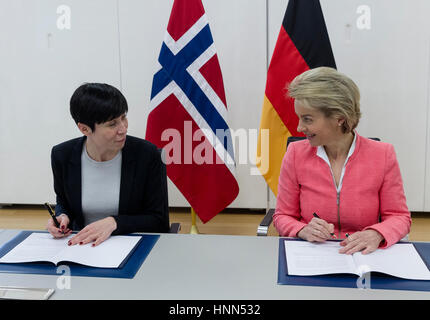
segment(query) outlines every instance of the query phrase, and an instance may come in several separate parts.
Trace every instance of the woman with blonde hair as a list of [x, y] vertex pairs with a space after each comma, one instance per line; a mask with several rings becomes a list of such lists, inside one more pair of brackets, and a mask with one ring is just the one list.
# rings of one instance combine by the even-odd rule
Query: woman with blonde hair
[[393, 146], [387, 143], [371, 140], [360, 136], [355, 130], [361, 118], [359, 89], [351, 79], [332, 68], [321, 67], [309, 70], [296, 77], [288, 87], [288, 95], [294, 99], [295, 111], [299, 119], [297, 131], [303, 133], [307, 139], [290, 144], [283, 160], [279, 181], [277, 203], [274, 219], [274, 225], [281, 236], [297, 237], [313, 242], [321, 242], [334, 237], [343, 239], [341, 253], [351, 254], [360, 250], [364, 254], [372, 252], [378, 248], [386, 248], [397, 242], [409, 233], [411, 218], [406, 202], [401, 175]]

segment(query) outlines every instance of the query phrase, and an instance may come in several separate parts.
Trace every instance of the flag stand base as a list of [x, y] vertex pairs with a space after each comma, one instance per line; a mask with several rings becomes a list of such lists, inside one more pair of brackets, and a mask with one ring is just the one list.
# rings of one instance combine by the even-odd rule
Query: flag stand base
[[190, 234], [200, 234], [198, 230], [197, 226], [191, 226]]
[[198, 230], [196, 223], [196, 214], [193, 208], [191, 208], [191, 217], [192, 223], [191, 227], [190, 234], [200, 234], [200, 232]]

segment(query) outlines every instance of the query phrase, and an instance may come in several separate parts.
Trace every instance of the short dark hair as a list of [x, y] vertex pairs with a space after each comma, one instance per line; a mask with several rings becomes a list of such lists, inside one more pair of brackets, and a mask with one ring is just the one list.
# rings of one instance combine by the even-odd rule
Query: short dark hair
[[128, 107], [126, 99], [118, 89], [110, 85], [101, 83], [85, 83], [75, 90], [70, 100], [70, 112], [76, 124], [80, 122], [89, 126], [94, 132], [95, 128], [95, 124], [98, 124], [106, 122], [116, 118], [128, 112]]

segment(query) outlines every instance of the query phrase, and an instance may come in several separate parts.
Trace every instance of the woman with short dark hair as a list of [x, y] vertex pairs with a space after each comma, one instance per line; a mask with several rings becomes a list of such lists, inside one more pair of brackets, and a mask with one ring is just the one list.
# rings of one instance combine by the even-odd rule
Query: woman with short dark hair
[[94, 247], [114, 234], [123, 234], [135, 232], [167, 232], [169, 227], [166, 176], [160, 154], [156, 146], [144, 140], [127, 135], [128, 124], [127, 115], [128, 108], [126, 99], [119, 90], [107, 84], [95, 83], [88, 83], [79, 87], [72, 96], [70, 102], [70, 112], [83, 137], [70, 140], [53, 147], [51, 155], [51, 160], [57, 204], [55, 210], [61, 228], [56, 228], [51, 218], [48, 222], [48, 230], [55, 237], [68, 236], [72, 230], [81, 230], [69, 241], [69, 245], [93, 243]]

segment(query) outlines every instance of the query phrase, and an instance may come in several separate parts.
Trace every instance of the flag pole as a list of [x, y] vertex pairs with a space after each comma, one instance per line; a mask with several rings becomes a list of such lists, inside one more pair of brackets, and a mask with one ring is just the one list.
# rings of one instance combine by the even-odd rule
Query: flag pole
[[[268, 72], [270, 63], [269, 58], [269, 2], [270, 1], [266, 0], [266, 75]], [[270, 209], [270, 189], [269, 184], [266, 184], [266, 213], [268, 213]]]
[[192, 223], [191, 227], [190, 234], [199, 234], [199, 233], [198, 229], [196, 225], [196, 213], [192, 207], [191, 210], [191, 217]]

